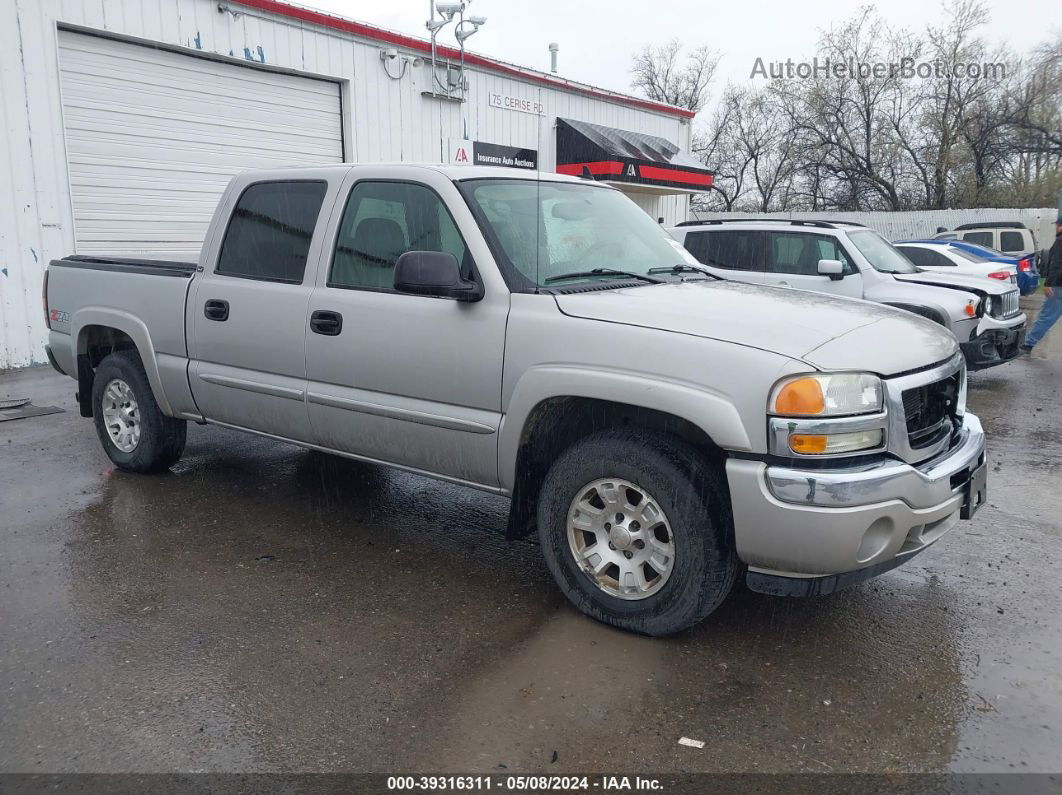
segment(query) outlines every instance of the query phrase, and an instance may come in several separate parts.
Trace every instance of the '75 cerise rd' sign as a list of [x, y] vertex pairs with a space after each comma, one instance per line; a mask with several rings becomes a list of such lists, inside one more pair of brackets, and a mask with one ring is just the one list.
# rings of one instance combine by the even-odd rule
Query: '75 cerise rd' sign
[[489, 106], [507, 110], [523, 112], [533, 114], [543, 114], [545, 111], [543, 103], [536, 101], [516, 96], [494, 93], [489, 93]]

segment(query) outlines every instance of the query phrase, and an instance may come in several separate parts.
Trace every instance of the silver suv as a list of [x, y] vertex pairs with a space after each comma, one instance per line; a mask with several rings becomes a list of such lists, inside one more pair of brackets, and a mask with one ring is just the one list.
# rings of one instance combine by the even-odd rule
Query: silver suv
[[1018, 306], [1019, 292], [1015, 286], [963, 275], [922, 271], [875, 231], [858, 224], [820, 221], [742, 221], [687, 222], [669, 230], [709, 271], [723, 278], [750, 283], [787, 287], [861, 299], [900, 308], [928, 318], [950, 330], [960, 344], [970, 370], [995, 366], [1018, 356], [1026, 321]]

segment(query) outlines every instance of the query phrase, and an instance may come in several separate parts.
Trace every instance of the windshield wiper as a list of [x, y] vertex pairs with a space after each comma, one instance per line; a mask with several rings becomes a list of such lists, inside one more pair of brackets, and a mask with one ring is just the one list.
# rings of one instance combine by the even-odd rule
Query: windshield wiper
[[648, 270], [648, 274], [661, 273], [669, 273], [673, 274], [688, 273], [699, 273], [717, 280], [724, 280], [723, 278], [711, 272], [704, 268], [685, 263], [681, 263], [673, 266], [659, 267], [652, 268]]
[[651, 283], [658, 284], [663, 283], [663, 280], [651, 277], [644, 274], [607, 268], [595, 268], [590, 270], [573, 272], [547, 277], [543, 282], [548, 283], [565, 279], [605, 275], [619, 276], [636, 279]]

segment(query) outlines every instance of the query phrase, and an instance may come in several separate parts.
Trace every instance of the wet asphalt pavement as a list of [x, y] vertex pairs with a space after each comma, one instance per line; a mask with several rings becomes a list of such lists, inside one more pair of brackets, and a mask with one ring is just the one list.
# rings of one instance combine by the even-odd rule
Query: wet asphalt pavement
[[[1062, 331], [1058, 327], [1032, 356], [971, 377], [970, 403], [990, 434], [989, 506], [911, 563], [864, 585], [827, 597], [790, 601], [738, 589], [706, 623], [683, 635], [654, 641], [606, 628], [578, 615], [555, 590], [532, 540], [504, 541], [507, 501], [439, 482], [334, 458], [212, 427], [190, 426], [186, 455], [170, 475], [138, 476], [115, 472], [73, 401], [73, 382], [44, 367], [0, 375], [0, 393], [66, 408], [63, 414], [0, 423], [0, 771], [325, 771], [424, 772], [931, 771], [1056, 772], [1062, 769], [1062, 613], [1059, 609], [1062, 554]], [[676, 744], [682, 735], [707, 742], [702, 751]]]

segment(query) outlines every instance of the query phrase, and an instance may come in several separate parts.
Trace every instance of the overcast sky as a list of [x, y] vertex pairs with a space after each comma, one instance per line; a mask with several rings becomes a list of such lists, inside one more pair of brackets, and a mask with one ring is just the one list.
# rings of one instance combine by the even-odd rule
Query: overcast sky
[[[689, 46], [706, 44], [725, 52], [713, 89], [715, 95], [727, 81], [746, 81], [757, 56], [767, 61], [804, 60], [814, 55], [818, 31], [854, 14], [860, 4], [851, 0], [816, 0], [812, 3], [789, 0], [760, 0], [753, 2], [710, 3], [705, 0], [652, 0], [648, 2], [604, 2], [600, 0], [472, 0], [469, 13], [487, 17], [489, 22], [468, 42], [469, 50], [545, 71], [549, 70], [548, 42], [559, 42], [559, 74], [564, 77], [623, 92], [631, 92], [629, 70], [632, 54], [648, 43], [662, 43], [676, 37]], [[997, 0], [989, 3], [993, 19], [984, 31], [991, 41], [1006, 40], [1018, 54], [1038, 44], [1054, 28], [1062, 27], [1062, 12], [1056, 0]], [[310, 0], [301, 3], [335, 14], [424, 38], [429, 0]], [[932, 0], [892, 0], [877, 5], [881, 15], [893, 25], [915, 30], [940, 21], [941, 4]], [[440, 35], [440, 42], [453, 45], [452, 25]]]

